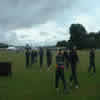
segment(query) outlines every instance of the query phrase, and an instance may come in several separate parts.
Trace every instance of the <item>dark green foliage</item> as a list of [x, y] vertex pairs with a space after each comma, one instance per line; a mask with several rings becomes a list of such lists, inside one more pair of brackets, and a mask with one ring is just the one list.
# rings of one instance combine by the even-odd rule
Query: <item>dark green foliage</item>
[[100, 31], [96, 32], [92, 32], [88, 33], [85, 28], [82, 24], [72, 24], [69, 29], [70, 34], [70, 38], [69, 41], [61, 41], [57, 43], [57, 46], [61, 46], [59, 47], [64, 46], [68, 48], [73, 48], [71, 47], [75, 46], [79, 49], [83, 49], [94, 48], [100, 48], [100, 43], [99, 45], [100, 41]]
[[3, 43], [0, 43], [0, 48], [8, 48], [8, 45]]

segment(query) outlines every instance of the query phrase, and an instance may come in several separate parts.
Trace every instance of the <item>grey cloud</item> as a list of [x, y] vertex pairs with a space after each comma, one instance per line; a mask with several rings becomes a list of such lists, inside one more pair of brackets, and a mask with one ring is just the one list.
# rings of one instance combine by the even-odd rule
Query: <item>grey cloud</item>
[[20, 38], [23, 39], [30, 37], [29, 35], [21, 35]]
[[40, 36], [46, 36], [51, 35], [47, 32], [40, 32]]
[[[21, 40], [19, 41], [17, 36], [16, 33], [12, 33], [9, 31], [25, 28], [29, 28], [33, 26], [34, 26], [34, 28], [39, 25], [44, 24], [48, 21], [53, 20], [57, 22], [57, 23], [62, 22], [62, 24], [64, 23], [69, 24], [73, 23], [76, 19], [72, 17], [82, 16], [86, 16], [89, 18], [89, 22], [85, 23], [89, 25], [86, 25], [90, 27], [100, 26], [100, 22], [99, 20], [100, 16], [99, 12], [100, 10], [99, 3], [100, 1], [98, 0], [90, 1], [92, 0], [0, 0], [0, 42], [8, 41], [8, 40], [13, 43], [17, 43], [15, 42], [21, 43]], [[53, 35], [53, 36], [56, 42], [59, 39], [64, 39], [64, 38], [67, 33], [64, 33], [58, 32], [54, 34]], [[43, 37], [48, 36], [52, 33], [47, 32], [49, 33], [44, 32], [40, 32], [40, 35]], [[22, 35], [21, 38], [26, 38], [27, 36]], [[94, 17], [91, 17], [92, 16]], [[92, 24], [94, 25], [91, 25]], [[64, 36], [61, 36], [62, 35]]]
[[53, 20], [58, 14], [58, 13], [71, 5], [71, 1], [73, 0], [68, 1], [70, 0], [10, 0], [10, 3], [9, 0], [3, 0], [1, 1], [0, 2], [0, 14], [1, 12], [0, 21], [0, 26], [5, 29], [6, 27], [9, 30], [13, 30], [15, 29], [31, 27], [32, 25], [34, 26], [40, 24], [42, 24], [49, 20]]

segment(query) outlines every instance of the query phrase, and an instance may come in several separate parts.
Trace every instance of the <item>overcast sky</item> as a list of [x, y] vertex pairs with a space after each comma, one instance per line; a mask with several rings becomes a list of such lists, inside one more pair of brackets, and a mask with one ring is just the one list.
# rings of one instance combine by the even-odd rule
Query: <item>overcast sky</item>
[[100, 0], [0, 0], [0, 42], [3, 42], [18, 45], [24, 45], [27, 43], [29, 43], [33, 45], [33, 46], [46, 45], [54, 45], [58, 42], [56, 41], [64, 40], [68, 40], [70, 36], [69, 35], [69, 26], [73, 23], [78, 23], [83, 24], [88, 32], [92, 31], [96, 32], [96, 31], [100, 30]]

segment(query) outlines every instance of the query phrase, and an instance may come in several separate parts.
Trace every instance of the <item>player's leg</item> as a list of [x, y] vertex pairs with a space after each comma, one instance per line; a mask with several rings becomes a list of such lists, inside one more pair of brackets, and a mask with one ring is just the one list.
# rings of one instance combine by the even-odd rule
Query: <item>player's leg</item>
[[75, 88], [79, 88], [79, 84], [77, 76], [77, 74], [76, 63], [74, 66], [73, 73], [73, 77], [75, 84]]
[[59, 93], [59, 88], [58, 87], [59, 83], [60, 73], [58, 69], [56, 69], [56, 79], [55, 77], [56, 81], [55, 79], [55, 85], [57, 93], [58, 95]]
[[93, 72], [96, 73], [95, 62], [93, 64]]
[[64, 74], [64, 69], [61, 69], [61, 79], [63, 83], [64, 87], [64, 92], [65, 92], [67, 88], [66, 87], [66, 82]]
[[92, 67], [92, 64], [90, 60], [89, 65], [88, 72], [90, 72]]

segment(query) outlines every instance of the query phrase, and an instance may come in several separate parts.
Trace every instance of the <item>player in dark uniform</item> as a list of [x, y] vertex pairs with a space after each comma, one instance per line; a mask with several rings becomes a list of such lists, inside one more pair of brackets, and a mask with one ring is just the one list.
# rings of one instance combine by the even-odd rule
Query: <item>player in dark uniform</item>
[[72, 82], [74, 79], [75, 87], [75, 88], [79, 88], [79, 83], [77, 77], [77, 64], [79, 60], [76, 49], [76, 47], [75, 47], [70, 50], [69, 58], [70, 56], [70, 61], [71, 69], [72, 73], [70, 77], [70, 84], [72, 88]]
[[25, 48], [26, 50], [25, 54], [26, 58], [26, 67], [29, 67], [30, 57], [30, 49], [31, 49], [29, 45], [27, 44]]
[[29, 62], [30, 58], [29, 60], [30, 56], [30, 52], [28, 48], [25, 53], [26, 57], [26, 67], [29, 67]]
[[40, 48], [40, 53], [39, 51], [40, 57], [40, 71], [42, 71], [43, 61], [43, 57], [44, 53], [42, 48]]
[[35, 62], [37, 63], [37, 56], [38, 58], [37, 50], [34, 51]]
[[32, 50], [31, 53], [31, 65], [34, 64], [34, 57], [35, 59], [34, 54], [34, 50]]
[[66, 67], [66, 70], [68, 70], [69, 66], [69, 55], [67, 50], [64, 51], [65, 62], [66, 66], [65, 64]]
[[47, 49], [46, 53], [47, 59], [47, 65], [49, 71], [52, 61], [52, 55], [50, 49]]
[[92, 48], [89, 53], [89, 65], [88, 72], [90, 72], [93, 67], [93, 72], [96, 73], [95, 62], [95, 52], [94, 48]]
[[58, 51], [57, 49], [56, 62], [56, 88], [58, 93], [59, 89], [58, 87], [59, 81], [60, 77], [63, 82], [64, 88], [64, 93], [66, 90], [66, 81], [64, 75], [64, 54], [63, 50], [59, 49]]

